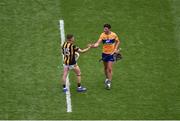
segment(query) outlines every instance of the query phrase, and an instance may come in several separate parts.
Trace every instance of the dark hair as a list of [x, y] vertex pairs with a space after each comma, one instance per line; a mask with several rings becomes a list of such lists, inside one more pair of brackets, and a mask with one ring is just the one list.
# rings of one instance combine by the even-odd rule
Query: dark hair
[[104, 24], [104, 27], [108, 27], [106, 28], [111, 29], [111, 25], [109, 24]]
[[66, 37], [67, 40], [69, 40], [73, 38], [74, 36], [71, 34], [67, 34]]

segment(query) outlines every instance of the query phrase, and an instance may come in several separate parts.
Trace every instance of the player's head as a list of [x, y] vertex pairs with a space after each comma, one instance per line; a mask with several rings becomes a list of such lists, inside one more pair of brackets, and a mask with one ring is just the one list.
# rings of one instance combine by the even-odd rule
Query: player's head
[[110, 24], [104, 24], [103, 28], [104, 26], [104, 32], [107, 34], [110, 32], [111, 26]]
[[66, 36], [66, 40], [72, 42], [74, 41], [74, 36], [71, 34], [67, 34]]

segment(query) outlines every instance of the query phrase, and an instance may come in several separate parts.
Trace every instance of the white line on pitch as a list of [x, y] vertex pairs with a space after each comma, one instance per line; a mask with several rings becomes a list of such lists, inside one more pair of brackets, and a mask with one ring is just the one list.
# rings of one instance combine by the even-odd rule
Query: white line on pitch
[[[66, 100], [67, 108], [67, 112], [72, 112], [71, 97], [70, 89], [69, 85], [70, 87], [69, 78], [69, 73], [66, 79], [66, 86], [68, 90], [67, 92], [66, 90]], [[64, 26], [64, 21], [63, 20], [59, 20], [60, 31], [61, 43], [61, 47], [65, 41], [65, 37]], [[63, 60], [65, 58], [62, 58], [62, 62]]]

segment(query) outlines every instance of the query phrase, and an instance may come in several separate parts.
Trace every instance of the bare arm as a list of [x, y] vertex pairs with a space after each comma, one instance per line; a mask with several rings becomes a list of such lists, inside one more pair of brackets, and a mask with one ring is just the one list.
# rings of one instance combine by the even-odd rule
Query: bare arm
[[91, 45], [92, 48], [97, 48], [100, 44], [102, 40], [100, 38], [97, 42]]
[[115, 46], [115, 48], [112, 54], [116, 53], [120, 50], [118, 50], [120, 43], [120, 41], [116, 41]]
[[84, 49], [80, 49], [77, 51], [83, 53], [88, 51], [90, 48], [91, 47], [88, 47]]
[[115, 50], [118, 50], [120, 43], [120, 41], [117, 41], [115, 45]]

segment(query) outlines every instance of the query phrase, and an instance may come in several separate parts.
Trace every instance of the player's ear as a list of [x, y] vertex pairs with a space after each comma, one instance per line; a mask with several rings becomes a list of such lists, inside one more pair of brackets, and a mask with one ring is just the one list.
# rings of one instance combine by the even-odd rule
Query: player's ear
[[76, 38], [72, 37], [72, 41], [75, 41], [75, 39]]

